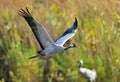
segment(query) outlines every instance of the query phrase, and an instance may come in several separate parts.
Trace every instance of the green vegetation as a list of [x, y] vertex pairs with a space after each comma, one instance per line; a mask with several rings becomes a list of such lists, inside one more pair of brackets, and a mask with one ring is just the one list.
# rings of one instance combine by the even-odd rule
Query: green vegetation
[[24, 8], [27, 6], [31, 13], [42, 25], [46, 27], [47, 30], [53, 39], [56, 40], [67, 28], [71, 26], [74, 21], [74, 18], [77, 17], [79, 23], [78, 30], [77, 34], [64, 45], [68, 45], [71, 43], [76, 43], [77, 48], [66, 51], [57, 55], [53, 58], [50, 59], [51, 63], [50, 62], [49, 78], [49, 82], [53, 82], [53, 79], [57, 80], [57, 82], [61, 81], [64, 82], [86, 82], [78, 71], [78, 63], [75, 62], [81, 58], [84, 62], [84, 67], [87, 67], [91, 69], [95, 68], [97, 72], [97, 82], [119, 82], [120, 80], [120, 0], [19, 0], [11, 0], [5, 1], [7, 0], [0, 0], [0, 12], [1, 10], [0, 17], [0, 82], [41, 82], [43, 79], [43, 68], [45, 63], [41, 58], [37, 58], [30, 60], [27, 59], [32, 56], [37, 54], [36, 51], [41, 49], [40, 48], [30, 28], [22, 17], [20, 17], [17, 13], [20, 8]]

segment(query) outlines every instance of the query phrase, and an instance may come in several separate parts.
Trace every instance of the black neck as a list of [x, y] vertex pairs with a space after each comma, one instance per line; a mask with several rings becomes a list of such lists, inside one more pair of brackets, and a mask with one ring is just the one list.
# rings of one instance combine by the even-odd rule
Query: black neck
[[79, 67], [79, 68], [83, 66], [82, 65], [80, 62]]
[[70, 46], [67, 47], [63, 50], [66, 50], [72, 47]]

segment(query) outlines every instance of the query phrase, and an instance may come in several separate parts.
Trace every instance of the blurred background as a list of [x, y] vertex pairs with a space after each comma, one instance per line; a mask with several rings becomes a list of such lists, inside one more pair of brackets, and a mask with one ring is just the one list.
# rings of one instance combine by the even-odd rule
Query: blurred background
[[0, 59], [0, 82], [43, 82], [44, 73], [43, 72], [44, 65], [45, 65], [43, 60], [39, 58], [32, 59], [31, 61], [27, 59], [32, 56], [37, 54], [37, 50], [41, 50], [36, 39], [35, 38], [30, 28], [26, 22], [22, 17], [18, 15], [18, 10], [21, 8], [25, 9], [27, 6], [29, 10], [34, 18], [41, 24], [45, 27], [53, 39], [55, 40], [62, 35], [62, 34], [67, 28], [71, 27], [74, 21], [75, 17], [78, 19], [78, 30], [75, 36], [68, 41], [65, 45], [68, 45], [72, 43], [76, 43], [77, 48], [71, 49], [59, 54], [54, 57], [50, 59], [50, 63], [48, 75], [48, 82], [87, 82], [81, 75], [78, 70], [79, 64], [75, 62], [81, 58], [84, 62], [83, 68], [84, 67], [91, 69], [94, 68], [97, 72], [97, 77], [96, 82], [120, 82], [120, 1], [118, 0], [1, 0], [0, 3]]

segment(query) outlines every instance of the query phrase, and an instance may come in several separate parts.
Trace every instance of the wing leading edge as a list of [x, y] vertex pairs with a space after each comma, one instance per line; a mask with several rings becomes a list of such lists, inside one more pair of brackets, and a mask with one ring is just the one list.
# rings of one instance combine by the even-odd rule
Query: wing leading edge
[[40, 25], [31, 15], [27, 8], [26, 7], [26, 11], [22, 9], [19, 10], [19, 14], [23, 17], [24, 17], [24, 18], [27, 22], [31, 28], [33, 33], [34, 33], [34, 34], [40, 45], [42, 49], [46, 49], [49, 48], [49, 47], [54, 45], [54, 42], [53, 41], [47, 32], [45, 28]]

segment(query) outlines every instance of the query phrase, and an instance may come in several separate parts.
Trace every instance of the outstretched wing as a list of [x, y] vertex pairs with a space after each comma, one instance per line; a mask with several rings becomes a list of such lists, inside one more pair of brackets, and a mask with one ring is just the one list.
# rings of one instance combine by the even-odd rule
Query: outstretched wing
[[34, 34], [40, 45], [42, 49], [47, 49], [49, 47], [54, 45], [54, 42], [53, 41], [47, 32], [45, 28], [40, 25], [31, 15], [27, 8], [26, 9], [26, 10], [21, 9], [20, 8], [19, 13], [23, 18], [24, 16], [24, 18], [27, 22], [31, 28], [33, 33], [34, 33]]
[[65, 42], [69, 39], [74, 36], [77, 30], [78, 22], [76, 18], [75, 17], [75, 21], [72, 27], [67, 29], [60, 38], [55, 41], [55, 43], [60, 45], [64, 45]]

